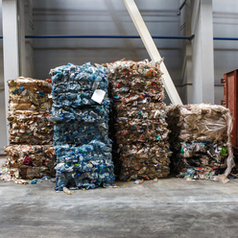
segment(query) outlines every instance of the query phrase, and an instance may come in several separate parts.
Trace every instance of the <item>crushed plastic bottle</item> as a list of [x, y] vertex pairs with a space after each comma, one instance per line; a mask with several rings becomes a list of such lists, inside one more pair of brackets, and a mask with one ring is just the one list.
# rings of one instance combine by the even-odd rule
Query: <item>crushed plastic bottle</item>
[[31, 182], [31, 184], [37, 184], [38, 180], [37, 179], [33, 179]]
[[16, 179], [13, 181], [17, 184], [21, 184], [25, 185], [28, 184], [28, 181], [21, 179]]
[[63, 192], [69, 195], [71, 195], [72, 194], [70, 190], [66, 187], [64, 187], [63, 190]]
[[144, 181], [144, 179], [139, 179], [135, 181], [134, 184], [142, 184]]

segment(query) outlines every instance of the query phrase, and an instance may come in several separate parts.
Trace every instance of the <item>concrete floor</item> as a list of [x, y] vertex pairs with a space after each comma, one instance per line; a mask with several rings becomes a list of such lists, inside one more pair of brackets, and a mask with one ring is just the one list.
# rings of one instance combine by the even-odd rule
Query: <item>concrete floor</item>
[[211, 238], [238, 237], [238, 188], [237, 190], [238, 180], [233, 180], [227, 184], [223, 184], [210, 181], [202, 181], [188, 182], [182, 179], [171, 178], [159, 180], [157, 184], [150, 180], [138, 186], [132, 182], [122, 183], [118, 181], [119, 188], [98, 189], [86, 191], [79, 190], [67, 195], [62, 192], [56, 193], [53, 188], [54, 184], [48, 180], [40, 184], [17, 185], [12, 182], [0, 181], [0, 237], [31, 237], [58, 237], [74, 237], [91, 238], [95, 237], [114, 238], [127, 237], [131, 238], [138, 237], [154, 238], [191, 237], [207, 237]]

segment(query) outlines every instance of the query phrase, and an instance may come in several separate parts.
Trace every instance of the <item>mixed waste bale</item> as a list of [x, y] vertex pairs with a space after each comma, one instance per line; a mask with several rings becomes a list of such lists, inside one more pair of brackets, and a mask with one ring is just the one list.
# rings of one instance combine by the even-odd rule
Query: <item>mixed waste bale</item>
[[52, 93], [53, 99], [52, 121], [54, 122], [54, 143], [55, 153], [57, 157], [56, 176], [56, 190], [62, 190], [66, 187], [71, 188], [83, 188], [90, 189], [101, 185], [106, 186], [112, 184], [114, 180], [114, 176], [112, 158], [112, 150], [111, 141], [108, 136], [109, 125], [110, 101], [108, 94], [108, 80], [106, 75], [108, 71], [105, 67], [88, 63], [81, 66], [70, 64], [64, 65], [51, 70], [50, 73], [52, 79], [53, 87]]
[[53, 123], [50, 121], [52, 104], [52, 97], [51, 93], [52, 87], [50, 80], [42, 80], [20, 77], [18, 79], [10, 80], [8, 81], [9, 91], [9, 109], [8, 113], [9, 129], [9, 139], [10, 145], [4, 148], [7, 155], [7, 166], [6, 173], [15, 178], [39, 178], [45, 176], [54, 176], [53, 168], [55, 163], [55, 157], [53, 154]]
[[219, 105], [203, 104], [192, 104], [194, 105], [176, 106], [169, 106], [167, 109], [167, 119], [168, 127], [171, 132], [169, 136], [169, 140], [173, 151], [172, 162], [175, 170], [178, 174], [179, 177], [184, 177], [188, 179], [204, 179], [219, 180], [223, 182], [228, 182], [227, 177], [231, 171], [235, 164], [233, 159], [233, 155], [230, 137], [232, 129], [232, 118], [229, 109]]
[[8, 173], [13, 177], [18, 178], [28, 179], [39, 178], [46, 176], [54, 176], [55, 173], [54, 168], [56, 159], [54, 153], [54, 149], [52, 145], [8, 145], [4, 150], [7, 156], [7, 162], [6, 164], [8, 169]]
[[165, 97], [162, 79], [162, 73], [160, 70], [160, 63], [154, 63], [146, 60], [138, 62], [121, 60], [112, 63], [106, 64], [109, 71], [110, 91], [110, 95], [113, 101], [113, 108], [111, 130], [112, 138], [115, 142], [113, 146], [115, 166], [115, 170], [120, 180], [143, 179], [153, 179], [167, 177], [170, 172], [169, 166], [170, 162], [169, 156], [171, 153], [169, 149], [169, 144], [167, 140], [169, 131], [167, 128], [164, 99]]
[[8, 81], [9, 91], [9, 111], [23, 110], [36, 111], [42, 113], [50, 112], [52, 104], [52, 98], [51, 94], [52, 86], [50, 82], [46, 80], [40, 80], [29, 78], [20, 77], [17, 79], [10, 80]]
[[52, 144], [53, 130], [53, 124], [50, 120], [51, 114], [49, 113], [41, 113], [34, 111], [26, 111], [18, 110], [13, 112], [11, 111], [8, 112], [9, 129], [10, 139], [9, 137], [10, 144], [22, 144], [37, 145]]

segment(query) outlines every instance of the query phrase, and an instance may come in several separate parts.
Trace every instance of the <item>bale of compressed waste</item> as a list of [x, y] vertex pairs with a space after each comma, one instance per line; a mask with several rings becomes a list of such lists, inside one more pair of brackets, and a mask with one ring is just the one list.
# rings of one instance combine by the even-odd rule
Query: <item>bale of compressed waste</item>
[[9, 140], [10, 144], [46, 145], [47, 144], [51, 144], [53, 140], [53, 123], [48, 119], [51, 117], [52, 99], [51, 90], [52, 92], [52, 85], [50, 80], [40, 80], [28, 78], [20, 77], [18, 79], [10, 80], [8, 81], [9, 91], [9, 106], [8, 119], [10, 128], [9, 129], [9, 133], [10, 135]]
[[146, 60], [138, 62], [121, 60], [112, 63], [106, 64], [109, 70], [110, 96], [113, 101], [113, 108], [111, 128], [112, 137], [115, 142], [113, 146], [115, 164], [118, 177], [122, 180], [139, 179], [152, 179], [166, 177], [170, 171], [169, 167], [170, 161], [168, 155], [170, 154], [169, 145], [167, 140], [168, 134], [167, 124], [165, 118], [164, 88], [162, 80], [162, 73], [160, 70], [160, 63], [154, 63]]
[[50, 80], [38, 80], [29, 78], [19, 77], [18, 79], [10, 80], [8, 81], [9, 91], [9, 109], [8, 113], [9, 129], [9, 139], [10, 145], [4, 148], [7, 156], [7, 168], [9, 175], [13, 177], [14, 179], [19, 177], [28, 179], [44, 177], [45, 176], [52, 176], [55, 174], [53, 169], [55, 162], [55, 157], [53, 153], [53, 123], [48, 119], [51, 117], [52, 99], [51, 90], [52, 92], [52, 85]]
[[50, 73], [52, 79], [53, 87], [52, 93], [53, 99], [52, 121], [54, 122], [54, 146], [58, 164], [55, 168], [56, 172], [56, 190], [62, 190], [66, 187], [72, 188], [73, 187], [90, 189], [101, 185], [106, 186], [112, 184], [114, 177], [111, 149], [111, 141], [108, 136], [109, 130], [108, 126], [110, 109], [110, 100], [108, 96], [108, 80], [106, 74], [108, 70], [104, 67], [87, 63], [81, 66], [70, 64], [64, 65], [51, 70]]
[[192, 104], [194, 105], [176, 106], [171, 106], [167, 108], [167, 119], [168, 127], [171, 131], [169, 138], [173, 152], [172, 161], [175, 169], [181, 177], [220, 180], [226, 183], [227, 179], [226, 179], [234, 165], [233, 155], [230, 137], [232, 129], [232, 118], [229, 109], [219, 105], [203, 104]]
[[23, 111], [18, 110], [16, 111], [8, 111], [9, 130], [10, 138], [9, 137], [10, 144], [26, 144], [30, 145], [31, 144], [36, 145], [51, 144], [53, 137], [53, 124], [50, 120], [51, 114], [47, 113], [41, 113], [34, 111]]
[[81, 146], [75, 146], [70, 144], [66, 144], [58, 146], [55, 146], [55, 153], [57, 157], [57, 165], [55, 168], [56, 171], [57, 187], [60, 191], [66, 186], [70, 188], [74, 187], [90, 189], [102, 185], [107, 185], [111, 184], [114, 179], [114, 170], [112, 162], [111, 146], [103, 143], [97, 140], [93, 140], [89, 143]]
[[10, 175], [16, 178], [30, 179], [35, 178], [40, 178], [46, 176], [54, 176], [55, 172], [54, 169], [56, 158], [54, 154], [54, 148], [50, 145], [10, 145], [6, 146], [4, 150], [7, 156], [7, 168]]
[[9, 90], [9, 111], [22, 110], [27, 110], [41, 112], [43, 113], [48, 112], [51, 110], [52, 102], [52, 98], [51, 93], [52, 87], [51, 83], [43, 80], [32, 79], [30, 78], [19, 77], [18, 79], [9, 80], [8, 82]]

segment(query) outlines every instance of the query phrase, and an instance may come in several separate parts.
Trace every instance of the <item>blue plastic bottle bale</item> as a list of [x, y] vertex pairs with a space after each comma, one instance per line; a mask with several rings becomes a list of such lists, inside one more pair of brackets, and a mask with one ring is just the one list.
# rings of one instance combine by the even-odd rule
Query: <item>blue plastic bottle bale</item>
[[[64, 65], [51, 70], [50, 74], [52, 78], [53, 86], [52, 94], [53, 98], [52, 120], [55, 124], [54, 129], [54, 146], [58, 164], [55, 168], [57, 172], [56, 189], [62, 190], [64, 186], [79, 187], [88, 189], [92, 189], [99, 185], [112, 183], [114, 177], [111, 151], [112, 151], [111, 141], [108, 137], [108, 124], [111, 100], [108, 97], [108, 80], [106, 74], [108, 73], [107, 69], [101, 66], [94, 66], [90, 62], [80, 66], [69, 63], [68, 65]], [[105, 94], [103, 101], [99, 104], [91, 99], [96, 89], [104, 90]]]

